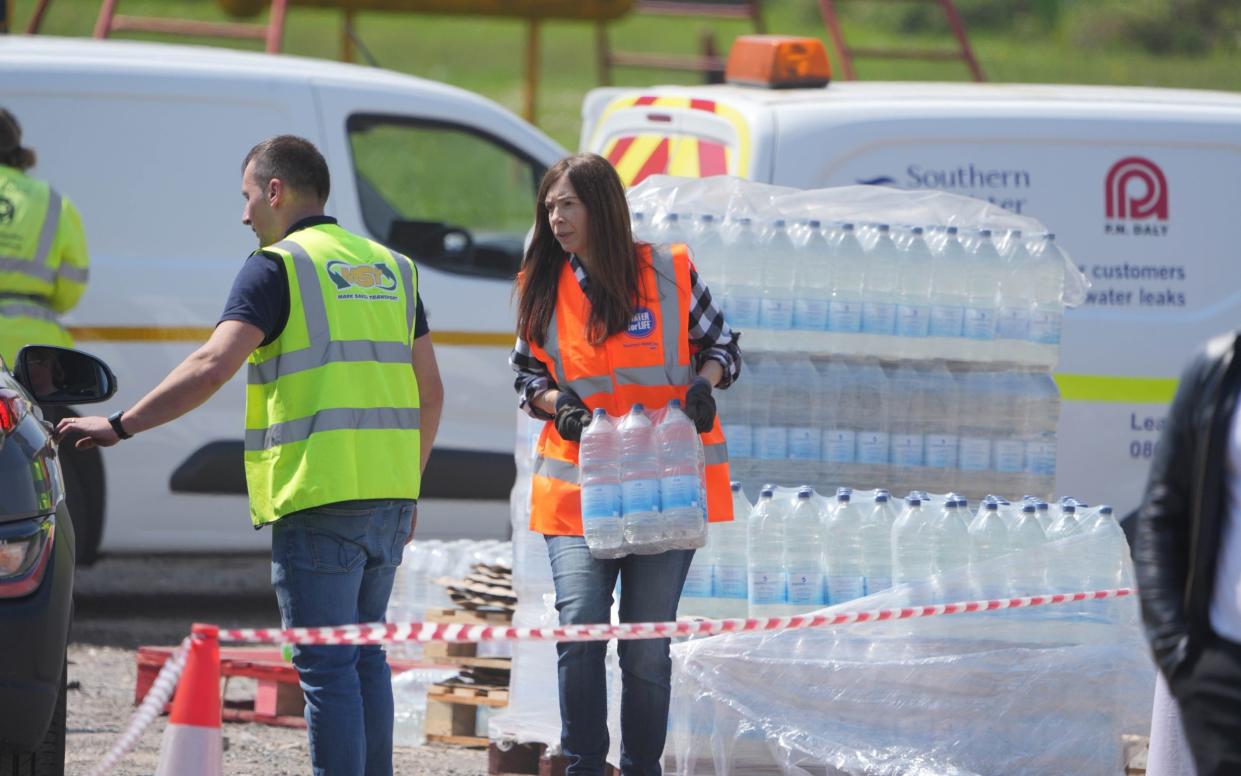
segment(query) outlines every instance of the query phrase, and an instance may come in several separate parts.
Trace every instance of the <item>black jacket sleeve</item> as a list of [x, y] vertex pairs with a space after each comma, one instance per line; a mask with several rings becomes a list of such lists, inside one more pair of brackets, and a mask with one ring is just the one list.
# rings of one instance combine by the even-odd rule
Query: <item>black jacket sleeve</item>
[[1142, 613], [1155, 660], [1174, 692], [1178, 672], [1187, 667], [1191, 649], [1190, 631], [1186, 614], [1186, 592], [1189, 579], [1191, 534], [1195, 505], [1195, 462], [1202, 439], [1196, 425], [1196, 409], [1201, 400], [1204, 377], [1210, 370], [1211, 360], [1204, 350], [1194, 358], [1182, 376], [1152, 461], [1143, 503], [1138, 513], [1134, 559]]

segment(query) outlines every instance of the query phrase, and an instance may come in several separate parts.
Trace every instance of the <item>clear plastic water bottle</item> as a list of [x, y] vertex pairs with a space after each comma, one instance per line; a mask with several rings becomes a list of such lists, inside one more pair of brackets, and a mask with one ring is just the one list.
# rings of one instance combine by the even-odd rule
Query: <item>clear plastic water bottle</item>
[[890, 496], [887, 491], [880, 490], [876, 493], [873, 505], [869, 510], [864, 510], [861, 532], [862, 573], [865, 579], [865, 594], [870, 595], [891, 588], [893, 579], [892, 560], [892, 531], [897, 515], [891, 504]]
[[932, 514], [924, 510], [922, 498], [915, 494], [910, 494], [905, 500], [905, 507], [893, 525], [891, 535], [892, 557], [892, 577], [894, 585], [922, 583], [934, 575], [934, 522]]
[[1018, 518], [1009, 533], [1009, 542], [1014, 558], [1011, 570], [1012, 594], [1019, 596], [1035, 595], [1046, 590], [1045, 568], [1042, 563], [1034, 561], [1038, 556], [1031, 552], [1046, 543], [1047, 538], [1038, 518], [1038, 509], [1034, 502], [1026, 501], [1021, 506]]
[[888, 406], [890, 396], [886, 374], [877, 360], [858, 361], [854, 366], [853, 376], [857, 389], [852, 398], [856, 401], [856, 421], [859, 427], [857, 434], [857, 460], [859, 467], [858, 473], [863, 479], [859, 484], [865, 486], [879, 486], [888, 482], [890, 459], [890, 444]]
[[774, 486], [764, 486], [748, 523], [748, 580], [749, 616], [756, 617], [783, 616], [788, 599], [787, 582], [783, 562], [785, 506], [774, 498]]
[[741, 330], [758, 327], [762, 295], [762, 261], [757, 238], [751, 220], [747, 216], [732, 220], [730, 238], [724, 243], [724, 282], [722, 292], [722, 306], [727, 319], [732, 327]]
[[963, 331], [964, 337], [972, 341], [970, 361], [991, 361], [994, 354], [991, 344], [996, 337], [996, 316], [1002, 261], [992, 239], [992, 232], [988, 229], [977, 229], [966, 235], [965, 245], [967, 250], [966, 277], [967, 302]]
[[[831, 247], [823, 233], [819, 220], [810, 220], [805, 223], [795, 247], [797, 297], [794, 307], [793, 328], [802, 332], [826, 332], [832, 292], [834, 264]], [[809, 350], [822, 350], [822, 341], [808, 334], [801, 341], [801, 346]]]
[[835, 239], [832, 244], [834, 264], [832, 275], [831, 303], [829, 307], [829, 331], [842, 334], [855, 334], [861, 332], [866, 266], [866, 253], [860, 241], [854, 223], [842, 223], [836, 233]]
[[1047, 533], [1050, 540], [1054, 541], [1078, 534], [1079, 522], [1077, 514], [1077, 507], [1075, 502], [1063, 503], [1059, 505], [1060, 514]]
[[955, 358], [961, 355], [956, 348], [956, 341], [963, 337], [964, 311], [968, 301], [966, 289], [966, 253], [960, 241], [957, 227], [949, 226], [940, 231], [932, 243], [932, 291], [929, 336], [943, 339], [937, 343], [937, 354], [946, 358]]
[[653, 242], [653, 231], [650, 226], [648, 214], [640, 210], [632, 210], [630, 214], [631, 226], [632, 233], [635, 240], [643, 242]]
[[914, 341], [902, 345], [902, 354], [911, 357], [925, 355], [925, 339], [930, 333], [930, 316], [933, 298], [933, 258], [922, 228], [917, 226], [909, 229], [898, 244], [899, 292], [899, 304], [897, 308], [896, 334]]
[[655, 243], [669, 245], [675, 243], [687, 243], [689, 233], [680, 215], [675, 212], [668, 212], [663, 215], [655, 225]]
[[640, 553], [662, 552], [666, 548], [660, 509], [660, 475], [652, 423], [646, 415], [643, 404], [634, 404], [619, 426], [621, 444], [622, 484], [622, 503], [624, 536], [631, 552]]
[[915, 470], [924, 466], [924, 432], [922, 418], [924, 386], [921, 376], [910, 361], [900, 361], [887, 373], [889, 396], [889, 419], [891, 464], [894, 469]]
[[873, 235], [867, 245], [862, 316], [862, 330], [864, 334], [888, 336], [894, 335], [896, 330], [896, 311], [900, 298], [900, 258], [888, 224], [877, 224], [873, 230]]
[[785, 476], [796, 482], [810, 482], [817, 474], [821, 458], [822, 425], [820, 413], [821, 394], [819, 388], [818, 373], [808, 356], [803, 353], [793, 353], [785, 364], [783, 396], [772, 395], [773, 408], [780, 408], [780, 425], [787, 429], [787, 442], [788, 468]]
[[1011, 340], [1005, 346], [1005, 352], [1013, 353], [1013, 343], [1026, 343], [1029, 338], [1030, 318], [1034, 303], [1035, 276], [1033, 272], [1034, 263], [1027, 249], [1021, 230], [1010, 230], [1005, 237], [1005, 250], [1003, 254], [1003, 267], [1000, 278], [996, 328], [996, 338], [1000, 340]]
[[960, 489], [969, 494], [982, 494], [988, 489], [988, 482], [992, 468], [992, 431], [997, 422], [994, 416], [995, 405], [991, 373], [977, 370], [969, 370], [958, 373], [958, 387], [962, 410], [960, 415], [959, 466], [958, 480]]
[[771, 224], [771, 228], [762, 241], [762, 276], [763, 296], [760, 311], [760, 327], [775, 331], [790, 331], [793, 327], [793, 318], [796, 295], [796, 259], [793, 243], [787, 231], [786, 222], [782, 219], [777, 219]]
[[590, 423], [582, 433], [579, 456], [584, 537], [593, 555], [600, 558], [614, 558], [625, 554], [624, 544], [625, 538], [622, 514], [621, 461], [621, 445], [620, 434], [603, 408], [596, 408]]
[[769, 354], [753, 361], [752, 377], [755, 400], [751, 408], [754, 430], [753, 442], [755, 455], [759, 462], [760, 476], [769, 479], [776, 479], [783, 475], [781, 470], [788, 458], [788, 432], [787, 419], [801, 409], [794, 403], [785, 372], [783, 358]]
[[1054, 487], [1056, 466], [1057, 429], [1060, 411], [1060, 396], [1053, 378], [1045, 372], [1028, 373], [1026, 380], [1027, 404], [1027, 436], [1025, 456], [1028, 486], [1027, 490], [1044, 498], [1049, 497]]
[[824, 531], [821, 511], [813, 489], [809, 487], [803, 487], [798, 491], [795, 504], [786, 522], [784, 549], [784, 566], [788, 581], [788, 597], [789, 613], [802, 613], [816, 610], [826, 605], [824, 589], [823, 559]]
[[838, 489], [835, 506], [826, 514], [826, 534], [823, 549], [827, 575], [826, 581], [828, 604], [835, 605], [866, 596], [869, 591], [865, 574], [864, 545], [863, 531], [865, 519], [861, 509], [855, 502], [849, 489]]
[[1024, 373], [1009, 369], [992, 374], [992, 393], [994, 402], [993, 451], [993, 468], [998, 476], [997, 489], [1024, 489], [1026, 484], [1024, 477], [1026, 441], [1025, 425], [1026, 405], [1025, 394], [1026, 382]]
[[721, 288], [724, 271], [724, 244], [720, 232], [718, 219], [713, 213], [703, 213], [694, 223], [694, 227], [688, 237], [691, 244], [694, 264], [700, 276], [709, 287], [714, 289]]
[[1029, 341], [1053, 350], [1059, 347], [1063, 313], [1063, 297], [1065, 270], [1065, 258], [1055, 240], [1055, 234], [1048, 233], [1035, 242], [1030, 252], [1033, 265], [1031, 273], [1034, 279], [1032, 292], [1034, 300], [1029, 323]]
[[985, 597], [1007, 595], [1008, 581], [1006, 566], [992, 562], [1011, 553], [1011, 542], [1007, 526], [999, 510], [999, 501], [993, 497], [987, 497], [982, 501], [976, 516], [969, 527], [969, 559], [978, 593]]
[[938, 516], [934, 528], [934, 568], [937, 575], [968, 573], [970, 558], [970, 547], [968, 501], [963, 498], [950, 498], [945, 503]]
[[694, 549], [703, 546], [706, 540], [706, 507], [704, 500], [705, 463], [702, 445], [694, 424], [682, 411], [680, 401], [675, 399], [669, 402], [663, 419], [655, 429], [655, 439], [660, 463], [660, 500], [665, 539], [672, 549]]
[[1043, 528], [1045, 535], [1049, 537], [1050, 530], [1055, 521], [1055, 517], [1051, 511], [1049, 502], [1043, 499], [1036, 499], [1032, 502], [1036, 508], [1036, 515], [1040, 525]]
[[933, 361], [925, 374], [924, 417], [926, 425], [924, 440], [924, 463], [931, 470], [929, 486], [945, 492], [961, 487], [957, 479], [959, 463], [959, 410], [961, 405], [958, 395], [957, 384], [944, 361]]
[[1087, 534], [1090, 538], [1091, 557], [1085, 568], [1086, 590], [1110, 589], [1128, 586], [1132, 581], [1131, 565], [1129, 559], [1129, 547], [1123, 530], [1115, 518], [1113, 508], [1107, 505], [1100, 506]]
[[821, 455], [828, 477], [835, 477], [837, 481], [853, 481], [856, 458], [856, 438], [859, 424], [855, 379], [848, 365], [838, 359], [830, 359], [822, 363], [820, 373], [822, 387], [821, 396], [822, 434]]
[[747, 582], [747, 562], [748, 525], [753, 507], [748, 500], [739, 481], [733, 481], [731, 485], [734, 518], [732, 522], [714, 524], [711, 529], [716, 550], [713, 555], [713, 590], [717, 605], [717, 617], [746, 617], [748, 605]]
[[678, 616], [713, 618], [718, 616], [714, 600], [713, 571], [711, 554], [714, 537], [711, 537], [706, 546], [694, 554], [684, 582], [677, 610]]

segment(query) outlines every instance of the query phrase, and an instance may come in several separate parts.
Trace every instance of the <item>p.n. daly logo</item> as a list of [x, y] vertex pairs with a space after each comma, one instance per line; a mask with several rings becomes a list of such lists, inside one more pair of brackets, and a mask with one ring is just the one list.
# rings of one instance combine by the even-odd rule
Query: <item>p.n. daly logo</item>
[[1169, 216], [1169, 193], [1166, 177], [1160, 167], [1148, 159], [1132, 155], [1118, 161], [1108, 170], [1105, 180], [1105, 235], [1165, 236], [1168, 231], [1167, 223]]
[[398, 281], [392, 270], [381, 262], [370, 264], [354, 264], [339, 260], [332, 260], [325, 265], [330, 279], [337, 288], [337, 299], [397, 299], [398, 297], [388, 292], [395, 291]]

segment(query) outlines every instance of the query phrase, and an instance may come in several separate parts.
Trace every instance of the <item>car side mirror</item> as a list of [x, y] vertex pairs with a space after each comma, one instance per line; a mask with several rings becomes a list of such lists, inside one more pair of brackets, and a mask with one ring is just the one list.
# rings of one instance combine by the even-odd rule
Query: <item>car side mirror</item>
[[112, 397], [117, 389], [117, 380], [106, 364], [98, 358], [73, 349], [42, 345], [28, 345], [18, 351], [14, 378], [27, 389], [36, 403], [51, 405], [70, 405], [102, 402]]

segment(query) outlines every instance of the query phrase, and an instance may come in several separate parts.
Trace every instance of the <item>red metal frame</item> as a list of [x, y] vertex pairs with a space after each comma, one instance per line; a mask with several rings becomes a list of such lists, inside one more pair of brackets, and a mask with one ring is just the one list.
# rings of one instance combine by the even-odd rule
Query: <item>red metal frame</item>
[[[233, 39], [255, 39], [264, 41], [266, 53], [279, 53], [282, 46], [288, 0], [272, 0], [268, 24], [257, 24], [233, 22], [212, 22], [118, 15], [119, 0], [102, 0], [92, 37], [100, 39], [107, 38], [116, 31], [153, 32]], [[27, 34], [37, 34], [51, 0], [39, 0], [26, 30]]]
[[936, 2], [940, 7], [957, 42], [957, 50], [907, 50], [885, 49], [860, 49], [850, 48], [845, 41], [841, 25], [835, 10], [835, 0], [819, 0], [821, 14], [838, 55], [841, 75], [845, 80], [857, 80], [853, 62], [854, 57], [868, 58], [911, 59], [931, 61], [950, 60], [961, 60], [967, 65], [974, 80], [980, 82], [987, 81], [986, 77], [972, 50], [964, 23], [953, 0], [922, 0], [922, 2]]

